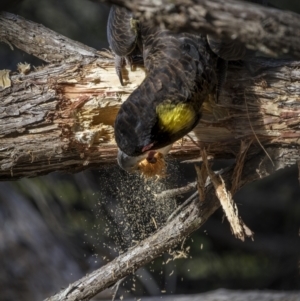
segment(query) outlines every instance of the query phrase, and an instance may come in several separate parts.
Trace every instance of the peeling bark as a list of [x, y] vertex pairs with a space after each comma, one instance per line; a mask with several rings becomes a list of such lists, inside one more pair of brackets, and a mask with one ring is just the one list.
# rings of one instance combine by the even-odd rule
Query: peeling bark
[[[11, 74], [11, 86], [0, 90], [1, 103], [0, 116], [0, 179], [5, 180], [36, 176], [58, 170], [78, 171], [88, 167], [116, 163], [116, 147], [113, 137], [113, 123], [120, 105], [140, 83], [144, 77], [144, 71], [140, 68], [132, 72], [125, 69], [123, 74], [127, 83], [125, 87], [120, 86], [114, 70], [114, 65], [111, 54], [107, 52], [97, 52], [97, 58], [88, 55], [80, 62], [65, 62], [61, 64], [52, 64], [27, 74]], [[208, 149], [208, 154], [216, 158], [233, 158], [238, 154], [241, 140], [255, 140], [248, 153], [249, 156], [258, 153], [263, 147], [278, 146], [278, 152], [295, 153], [294, 157], [276, 158], [283, 166], [293, 164], [299, 159], [300, 127], [300, 101], [299, 97], [300, 63], [296, 61], [277, 61], [263, 60], [255, 62], [258, 71], [253, 77], [246, 67], [233, 65], [229, 69], [228, 78], [218, 104], [213, 99], [203, 105], [203, 117], [199, 124], [189, 136], [174, 144], [172, 154], [180, 158], [189, 159], [199, 155], [199, 149], [195, 142]], [[75, 45], [68, 45], [67, 39], [63, 36], [56, 41], [62, 41], [61, 48], [70, 49]], [[33, 26], [40, 26], [22, 19], [22, 26], [29, 31]], [[11, 38], [7, 31], [7, 39], [23, 46], [25, 51], [27, 46], [22, 44], [23, 37], [18, 41]], [[3, 14], [1, 20], [18, 19], [10, 14]], [[44, 31], [45, 40], [51, 40], [52, 32]], [[5, 22], [2, 30], [6, 31]], [[82, 53], [79, 43], [79, 53]], [[44, 45], [38, 46], [43, 49]]]
[[85, 64], [72, 63], [61, 65], [51, 65], [26, 75], [15, 75], [11, 77], [12, 86], [0, 91], [2, 103], [0, 111], [0, 139], [1, 147], [0, 151], [1, 179], [13, 179], [24, 176], [33, 176], [57, 170], [66, 170], [70, 169], [79, 170], [90, 164], [110, 163], [115, 162], [116, 148], [113, 138], [113, 121], [122, 99], [126, 98], [136, 85], [129, 85], [125, 88], [118, 88], [118, 80], [115, 76], [112, 59], [108, 60], [104, 56], [100, 59], [94, 59]]
[[[59, 170], [74, 172], [88, 167], [115, 163], [116, 147], [113, 137], [113, 123], [120, 105], [144, 78], [144, 73], [140, 68], [133, 72], [125, 71], [123, 75], [127, 84], [123, 87], [119, 85], [111, 55], [106, 52], [100, 52], [70, 40], [43, 27], [10, 14], [0, 14], [0, 39], [42, 59], [52, 64], [27, 74], [11, 74], [11, 83], [0, 90], [0, 179], [4, 180], [35, 176]], [[203, 105], [203, 118], [191, 134], [175, 144], [171, 153], [175, 156], [188, 159], [199, 155], [199, 146], [206, 148], [209, 156], [216, 158], [235, 158], [239, 153], [241, 141], [254, 141], [248, 150], [240, 180], [235, 186], [240, 186], [266, 176], [280, 169], [300, 161], [300, 101], [299, 96], [300, 62], [265, 60], [251, 62], [251, 67], [256, 66], [254, 76], [245, 66], [231, 65], [226, 83], [218, 104], [212, 99]], [[168, 26], [168, 22], [179, 26], [173, 30], [185, 29], [190, 30], [200, 29], [219, 36], [230, 37], [234, 34], [251, 48], [263, 50], [266, 44], [271, 45], [264, 51], [273, 53], [287, 52], [299, 57], [299, 37], [294, 28], [300, 28], [298, 16], [294, 14], [280, 14], [275, 10], [260, 8], [261, 16], [256, 6], [229, 1], [187, 1], [181, 0], [156, 11], [147, 1], [147, 17]], [[201, 204], [196, 200], [186, 207], [172, 221], [135, 247], [100, 269], [70, 285], [67, 289], [47, 300], [86, 300], [174, 246], [193, 231], [201, 226], [220, 205], [210, 184], [206, 189], [206, 198]], [[272, 26], [280, 23], [283, 27], [263, 27], [261, 36], [254, 30], [252, 36], [248, 31], [253, 27], [245, 25], [252, 18], [260, 30], [262, 19], [268, 16]], [[222, 175], [228, 186], [232, 178], [233, 169]], [[281, 41], [275, 37], [276, 32], [287, 33]], [[176, 5], [187, 4], [187, 8], [181, 11]], [[132, 1], [127, 5], [135, 4], [138, 11], [140, 2]], [[179, 10], [181, 19], [176, 20], [176, 14]], [[186, 22], [180, 23], [185, 12]], [[293, 29], [292, 34], [287, 30], [291, 24]], [[208, 21], [216, 27], [204, 25]], [[195, 10], [188, 9], [193, 3]], [[15, 33], [22, 30], [25, 34]], [[153, 13], [157, 14], [156, 20]]]
[[[115, 74], [112, 60], [105, 57], [106, 53], [100, 58], [91, 60], [84, 64], [68, 63], [61, 65], [50, 65], [27, 75], [17, 74], [11, 77], [12, 85], [8, 88], [0, 90], [2, 105], [0, 111], [0, 179], [14, 179], [39, 175], [57, 170], [78, 171], [90, 166], [115, 163], [116, 147], [113, 137], [113, 123], [120, 105], [143, 79], [145, 73], [140, 69], [129, 73], [130, 82], [125, 87], [121, 87]], [[238, 154], [241, 140], [255, 140], [249, 151], [250, 156], [262, 150], [260, 143], [266, 148], [277, 145], [279, 152], [296, 154], [292, 157], [285, 157], [283, 165], [296, 163], [299, 159], [300, 127], [300, 111], [299, 88], [300, 74], [298, 61], [288, 65], [274, 68], [268, 67], [259, 76], [251, 77], [246, 68], [232, 66], [218, 106], [212, 101], [203, 105], [203, 119], [191, 134], [187, 137], [175, 144], [171, 153], [180, 158], [188, 159], [199, 155], [199, 149], [194, 141], [208, 148], [209, 155], [218, 158], [233, 158]], [[276, 159], [283, 163], [283, 156]]]
[[[290, 54], [296, 58], [300, 58], [300, 18], [298, 14], [273, 8], [263, 6], [243, 1], [229, 0], [178, 0], [174, 1], [162, 0], [135, 0], [131, 1], [123, 0], [91, 0], [95, 2], [106, 2], [126, 7], [135, 13], [137, 18], [145, 21], [149, 20], [154, 24], [164, 28], [179, 32], [201, 32], [206, 34], [210, 34], [218, 38], [233, 40], [238, 41], [245, 45], [250, 49], [254, 50], [258, 50], [264, 54], [276, 57], [283, 55]], [[258, 0], [254, 0], [253, 2], [258, 2]]]

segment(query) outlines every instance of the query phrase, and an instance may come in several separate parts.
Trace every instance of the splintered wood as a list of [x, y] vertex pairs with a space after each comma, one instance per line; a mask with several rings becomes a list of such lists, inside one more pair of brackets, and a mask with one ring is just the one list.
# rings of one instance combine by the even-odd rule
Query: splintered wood
[[244, 165], [245, 160], [247, 152], [252, 143], [252, 138], [250, 141], [246, 142], [242, 140], [241, 141], [240, 151], [239, 152], [236, 159], [236, 162], [233, 174], [232, 176], [231, 195], [235, 194], [239, 189], [241, 185], [241, 176]]
[[205, 164], [203, 164], [202, 163], [201, 168], [199, 166], [195, 165], [195, 167], [197, 175], [197, 184], [198, 182], [197, 188], [199, 196], [199, 200], [202, 201], [206, 200], [205, 199], [205, 186], [208, 175], [207, 169]]
[[10, 70], [6, 70], [7, 69], [3, 70], [0, 70], [0, 88], [6, 88], [11, 86], [11, 82], [9, 74], [10, 74]]
[[150, 163], [146, 158], [140, 162], [139, 161], [138, 167], [142, 175], [146, 178], [151, 178], [156, 176], [156, 177], [160, 178], [165, 176], [166, 174], [166, 165], [163, 154], [162, 154], [158, 152], [154, 155], [155, 161], [156, 159], [155, 163]]
[[[71, 40], [40, 25], [8, 13], [2, 13], [0, 19], [0, 38], [9, 44], [42, 59], [50, 64], [37, 68], [31, 68], [25, 64], [19, 64], [18, 73], [5, 70], [0, 71], [0, 96], [1, 100], [0, 121], [0, 179], [5, 180], [14, 180], [23, 177], [32, 177], [56, 171], [79, 171], [91, 166], [102, 166], [116, 163], [117, 147], [113, 133], [114, 120], [121, 105], [143, 80], [145, 76], [143, 68], [137, 67], [134, 71], [124, 70], [125, 86], [121, 86], [115, 71], [113, 55], [106, 51], [100, 51]], [[300, 159], [300, 117], [300, 98], [299, 94], [300, 72], [300, 62], [281, 60], [274, 62], [264, 58], [255, 63], [256, 76], [251, 75], [245, 66], [229, 66], [226, 80], [217, 105], [210, 99], [202, 106], [202, 118], [190, 135], [197, 144], [209, 149], [215, 159], [233, 158], [240, 148], [240, 140], [248, 141], [255, 136], [260, 145], [253, 143], [247, 153], [247, 159], [257, 155], [261, 148], [267, 147], [274, 164], [282, 167], [296, 164]], [[187, 160], [195, 158], [199, 153], [198, 146], [185, 136], [180, 142], [174, 143], [170, 153], [174, 157]], [[38, 43], [39, 37], [48, 43]], [[232, 191], [238, 186], [233, 184]], [[33, 41], [27, 38], [35, 37]]]
[[204, 194], [204, 187], [206, 180], [204, 177], [210, 176], [209, 177], [214, 187], [216, 195], [220, 202], [226, 216], [230, 224], [231, 229], [236, 238], [238, 238], [243, 241], [245, 240], [245, 237], [251, 237], [253, 240], [253, 232], [247, 227], [238, 214], [238, 210], [237, 206], [233, 200], [231, 192], [227, 189], [224, 181], [221, 175], [218, 175], [213, 172], [210, 167], [207, 159], [207, 155], [205, 149], [201, 149], [201, 154], [203, 162], [201, 170], [197, 169], [198, 179], [198, 187], [199, 195]]

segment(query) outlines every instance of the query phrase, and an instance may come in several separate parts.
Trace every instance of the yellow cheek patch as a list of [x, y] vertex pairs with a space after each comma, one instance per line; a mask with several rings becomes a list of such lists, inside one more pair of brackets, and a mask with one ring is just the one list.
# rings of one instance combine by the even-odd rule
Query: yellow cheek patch
[[164, 103], [157, 106], [156, 110], [159, 120], [159, 125], [160, 129], [172, 134], [178, 132], [183, 129], [192, 125], [195, 121], [196, 117], [196, 113], [190, 104], [182, 103], [176, 105], [168, 103]]

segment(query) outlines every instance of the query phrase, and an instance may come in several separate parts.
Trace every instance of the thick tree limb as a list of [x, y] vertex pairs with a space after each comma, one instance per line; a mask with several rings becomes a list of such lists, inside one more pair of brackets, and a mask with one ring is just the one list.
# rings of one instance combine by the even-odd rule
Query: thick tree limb
[[[34, 71], [27, 75], [17, 74], [11, 76], [11, 86], [0, 90], [1, 103], [0, 116], [0, 179], [14, 179], [26, 176], [35, 176], [58, 170], [68, 170], [77, 171], [90, 166], [114, 163], [116, 156], [116, 147], [113, 137], [113, 123], [120, 105], [143, 79], [144, 73], [141, 69], [128, 73], [124, 73], [124, 78], [128, 80], [126, 86], [121, 87], [115, 74], [113, 61], [107, 52], [100, 52], [97, 58], [87, 56], [83, 61], [52, 65]], [[175, 156], [190, 158], [199, 154], [198, 146], [194, 142], [201, 141], [201, 145], [209, 148], [209, 155], [218, 158], [232, 158], [239, 152], [240, 140], [254, 139], [265, 146], [276, 145], [283, 151], [289, 152], [290, 148], [299, 148], [300, 134], [299, 122], [300, 110], [299, 87], [300, 75], [298, 62], [283, 62], [264, 60], [251, 65], [264, 66], [257, 76], [251, 76], [245, 67], [231, 66], [226, 84], [218, 105], [212, 100], [203, 106], [203, 118], [191, 135], [193, 142], [188, 137], [174, 144], [172, 152]], [[14, 23], [3, 23], [2, 30], [7, 33], [7, 39], [23, 46], [21, 34], [11, 39], [5, 26], [14, 26]], [[68, 40], [62, 36], [56, 41], [62, 41], [61, 48], [73, 49], [74, 44], [68, 44]], [[262, 148], [256, 141], [249, 151], [249, 156], [257, 153]], [[22, 25], [27, 32], [37, 25], [22, 19]], [[284, 164], [295, 164], [297, 157], [288, 159]], [[44, 44], [37, 44], [37, 52], [43, 53]], [[48, 40], [48, 31], [42, 35]], [[8, 20], [14, 19], [9, 13]], [[6, 15], [2, 15], [1, 19], [6, 19]], [[81, 57], [81, 47], [78, 56]]]
[[23, 19], [25, 18], [8, 13], [2, 12], [0, 15], [0, 41], [7, 43], [12, 47], [12, 45], [49, 63], [64, 62], [64, 63], [71, 62], [79, 62], [84, 61], [85, 58], [95, 58], [100, 57], [96, 50], [81, 43], [74, 41], [51, 30], [42, 25]]
[[228, 0], [177, 0], [173, 1], [165, 0], [135, 0], [131, 1], [123, 0], [94, 0], [94, 2], [103, 2], [112, 3], [126, 7], [131, 10], [142, 20], [150, 20], [154, 24], [174, 31], [195, 32], [200, 32], [212, 35], [219, 38], [236, 40], [241, 42], [246, 45], [249, 49], [258, 50], [263, 53], [276, 57], [282, 55], [290, 54], [296, 58], [300, 58], [300, 16], [295, 13], [262, 6], [242, 1]]
[[[60, 49], [68, 49], [62, 55], [56, 54], [52, 47], [47, 48], [43, 42], [34, 43], [31, 52], [49, 62], [65, 60], [63, 64], [57, 65], [53, 64], [26, 75], [11, 75], [11, 86], [0, 90], [1, 103], [0, 114], [0, 179], [13, 179], [25, 176], [33, 176], [57, 170], [79, 170], [91, 165], [105, 164], [115, 162], [116, 148], [113, 138], [113, 127], [114, 119], [120, 105], [144, 77], [142, 70], [123, 75], [130, 80], [125, 87], [120, 87], [115, 73], [111, 56], [104, 52], [96, 55], [96, 50], [87, 50], [73, 42], [40, 27], [40, 36], [50, 41]], [[257, 64], [259, 71], [256, 76], [251, 76], [245, 67], [231, 65], [225, 88], [217, 105], [212, 99], [203, 106], [203, 116], [202, 120], [192, 135], [193, 142], [188, 137], [173, 147], [173, 154], [187, 157], [199, 154], [199, 144], [209, 150], [209, 155], [218, 158], [235, 157], [239, 152], [241, 140], [253, 140], [257, 141], [248, 151], [245, 165], [241, 179], [241, 185], [266, 176], [279, 169], [295, 163], [300, 160], [300, 135], [299, 62], [274, 62], [265, 60]], [[188, 206], [172, 221], [153, 235], [102, 268], [70, 285], [68, 289], [47, 300], [77, 300], [88, 299], [159, 255], [173, 247], [193, 231], [201, 226], [214, 211], [220, 206], [212, 187], [208, 185], [205, 199], [199, 206], [196, 200]], [[1, 15], [3, 40], [7, 41], [30, 53], [30, 43], [26, 42], [6, 27], [19, 28], [19, 21], [11, 22], [12, 15]], [[38, 32], [35, 24], [22, 19], [22, 28], [30, 35], [31, 31]], [[291, 39], [291, 48], [285, 40], [285, 45], [292, 54], [297, 55], [298, 44]], [[228, 186], [232, 176], [232, 170], [222, 175]], [[250, 34], [249, 43], [250, 47], [254, 41]], [[262, 145], [269, 156], [262, 154]], [[234, 1], [228, 1], [229, 4], [235, 6]], [[209, 14], [202, 14], [202, 18], [210, 16]], [[55, 55], [51, 56], [53, 50]]]

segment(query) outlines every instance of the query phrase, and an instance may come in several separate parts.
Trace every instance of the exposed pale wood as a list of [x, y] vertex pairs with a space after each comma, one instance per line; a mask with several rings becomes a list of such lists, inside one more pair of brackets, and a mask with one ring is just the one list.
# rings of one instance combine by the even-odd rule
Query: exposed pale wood
[[[115, 74], [111, 56], [79, 45], [42, 27], [38, 37], [42, 37], [41, 41], [25, 42], [20, 34], [16, 35], [14, 30], [24, 30], [30, 39], [32, 31], [36, 32], [38, 25], [15, 16], [3, 14], [0, 19], [1, 39], [50, 62], [61, 61], [59, 65], [51, 65], [26, 75], [12, 74], [10, 87], [0, 90], [1, 105], [0, 114], [0, 179], [14, 179], [25, 176], [34, 176], [57, 170], [65, 170], [76, 171], [91, 166], [115, 163], [116, 147], [113, 138], [113, 121], [120, 105], [143, 79], [144, 73], [140, 70], [123, 75], [130, 80], [125, 87], [121, 87]], [[191, 136], [193, 141], [187, 138], [175, 144], [172, 151], [173, 155], [189, 158], [199, 154], [198, 145], [205, 146], [212, 157], [219, 158], [234, 158], [238, 153], [241, 140], [255, 139], [256, 143], [249, 149], [241, 180], [241, 185], [266, 176], [281, 168], [295, 163], [300, 160], [299, 144], [300, 138], [299, 62], [275, 64], [266, 59], [264, 69], [255, 76], [251, 76], [245, 67], [230, 66], [228, 80], [218, 104], [212, 100], [204, 105], [202, 120]], [[87, 300], [102, 290], [179, 243], [183, 238], [202, 225], [211, 214], [219, 207], [219, 203], [211, 186], [207, 186], [206, 198], [200, 205], [196, 200], [189, 205], [173, 220], [153, 235], [102, 268], [70, 285], [67, 289], [47, 300]], [[243, 14], [238, 10], [240, 6], [235, 1], [198, 1], [213, 8], [215, 14], [195, 5], [194, 10], [184, 9], [180, 15], [183, 20], [185, 12], [190, 25], [200, 27], [197, 16], [216, 25], [216, 34], [230, 36], [234, 33], [240, 38], [250, 32], [239, 31], [242, 27], [231, 18], [230, 11], [222, 11], [217, 17], [217, 5], [221, 3], [223, 8], [232, 8], [246, 28], [247, 15], [260, 24], [255, 6], [243, 6]], [[283, 27], [293, 25], [293, 35], [289, 35], [279, 43], [277, 39], [266, 51], [281, 51], [284, 42], [285, 50], [299, 57], [297, 33], [298, 16], [289, 15], [288, 20], [282, 21]], [[255, 30], [253, 35], [248, 35], [247, 45], [252, 48], [255, 41], [261, 51], [272, 35], [259, 36]], [[164, 22], [163, 13], [167, 12], [171, 19], [177, 5], [176, 1], [161, 10], [162, 14], [153, 21]], [[220, 15], [234, 24], [235, 31], [230, 31], [229, 23], [220, 23]], [[225, 181], [230, 184], [232, 174], [232, 169], [223, 174]], [[262, 13], [273, 13], [273, 20], [280, 21], [276, 11], [262, 10]], [[148, 2], [148, 18], [155, 11]], [[48, 37], [51, 45], [56, 47], [47, 48], [44, 42]], [[193, 4], [193, 1], [183, 0], [177, 3]], [[189, 19], [192, 14], [196, 18], [193, 22]], [[268, 156], [261, 150], [263, 145]], [[248, 14], [253, 7], [253, 14]]]
[[[113, 137], [113, 125], [116, 114], [120, 105], [143, 79], [144, 71], [140, 69], [129, 73], [130, 83], [124, 87], [120, 86], [114, 71], [113, 62], [105, 58], [98, 58], [84, 64], [67, 63], [62, 65], [52, 65], [25, 75], [12, 75], [12, 87], [0, 91], [0, 95], [2, 103], [0, 111], [0, 179], [14, 179], [24, 176], [35, 176], [57, 170], [80, 170], [89, 166], [115, 163], [116, 147]], [[291, 149], [299, 150], [300, 136], [299, 120], [300, 113], [299, 86], [300, 76], [299, 63], [295, 62], [290, 65], [265, 69], [262, 75], [251, 77], [245, 68], [238, 68], [233, 66], [230, 70], [228, 80], [219, 104], [215, 105], [213, 101], [204, 105], [202, 120], [190, 136], [196, 141], [209, 148], [209, 154], [217, 158], [235, 157], [238, 152], [241, 139], [259, 139], [264, 146], [273, 145], [281, 145], [280, 153]], [[172, 155], [187, 158], [198, 155], [200, 149], [187, 137], [173, 146]], [[256, 141], [250, 151], [250, 155], [262, 150]], [[294, 164], [300, 156], [290, 157], [288, 164]], [[248, 106], [244, 105], [247, 99]]]
[[[114, 70], [112, 56], [107, 52], [97, 52], [97, 57], [90, 56], [97, 51], [92, 49], [85, 53], [84, 46], [31, 22], [10, 14], [2, 14], [0, 20], [6, 39], [28, 51], [29, 43], [23, 43], [24, 36], [15, 34], [21, 24], [25, 32], [37, 32], [56, 47], [55, 43], [61, 41], [61, 47], [71, 51], [61, 58], [72, 57], [71, 63], [66, 60], [63, 64], [46, 66], [27, 75], [15, 74], [11, 76], [12, 87], [0, 90], [1, 103], [0, 116], [0, 179], [14, 179], [25, 176], [35, 176], [57, 170], [68, 170], [77, 171], [90, 166], [115, 163], [116, 147], [113, 137], [113, 125], [116, 114], [120, 105], [144, 78], [144, 71], [140, 69], [123, 75], [128, 84], [124, 87], [120, 86]], [[270, 145], [281, 145], [281, 152], [293, 148], [298, 149], [300, 139], [299, 118], [300, 114], [299, 85], [300, 77], [299, 62], [285, 63], [280, 64], [268, 61], [262, 61], [266, 67], [256, 77], [251, 76], [246, 68], [232, 66], [229, 70], [228, 79], [218, 105], [212, 100], [204, 105], [202, 121], [190, 136], [196, 141], [209, 148], [209, 154], [217, 158], [235, 157], [239, 149], [240, 139], [250, 139], [257, 138], [266, 147]], [[175, 156], [190, 158], [199, 154], [198, 148], [189, 138], [174, 144], [172, 152]], [[55, 53], [51, 47], [33, 43], [32, 47], [39, 53]], [[261, 146], [257, 143], [250, 149], [249, 154], [254, 154], [261, 150]], [[284, 163], [292, 164], [296, 162], [297, 156]], [[86, 55], [80, 62], [73, 62], [77, 58], [81, 58]]]
[[90, 164], [109, 163], [115, 162], [116, 148], [113, 138], [113, 122], [121, 101], [127, 97], [137, 85], [135, 77], [143, 75], [143, 71], [136, 71], [131, 78], [133, 83], [121, 88], [114, 71], [113, 61], [105, 59], [90, 60], [86, 65], [72, 63], [60, 65], [52, 65], [26, 75], [12, 75], [12, 86], [0, 92], [1, 101], [0, 118], [0, 141], [1, 145], [0, 152], [0, 179], [11, 179], [23, 176], [33, 176], [57, 170], [66, 170], [73, 167], [75, 171], [84, 168]]
[[[266, 147], [269, 145], [281, 145], [282, 148], [295, 148], [299, 150], [300, 142], [300, 126], [299, 122], [300, 112], [299, 82], [300, 78], [299, 65], [298, 61], [275, 68], [265, 68], [256, 76], [251, 76], [247, 68], [241, 69], [234, 67], [230, 68], [226, 85], [217, 106], [213, 103], [204, 106], [204, 113], [202, 121], [194, 132], [194, 139], [201, 141], [201, 145], [207, 146], [212, 154], [223, 155], [237, 154], [240, 146], [240, 139], [254, 139], [254, 143], [261, 149], [258, 141]], [[250, 153], [255, 150], [252, 146]]]

